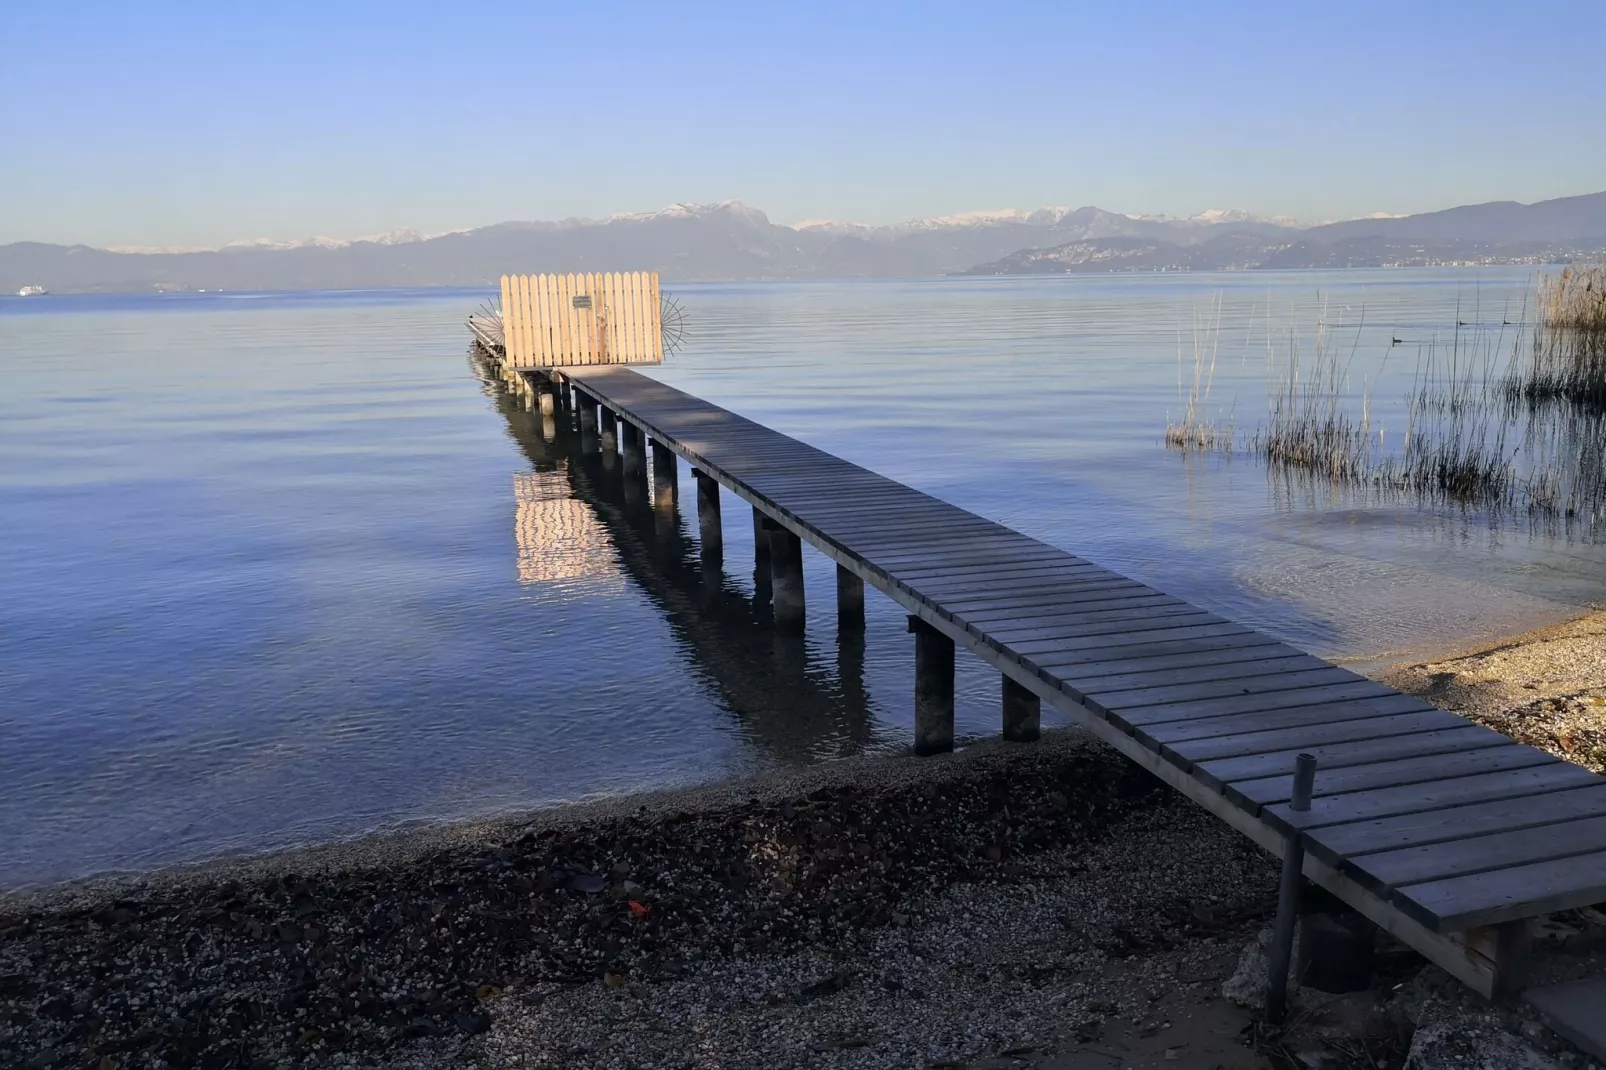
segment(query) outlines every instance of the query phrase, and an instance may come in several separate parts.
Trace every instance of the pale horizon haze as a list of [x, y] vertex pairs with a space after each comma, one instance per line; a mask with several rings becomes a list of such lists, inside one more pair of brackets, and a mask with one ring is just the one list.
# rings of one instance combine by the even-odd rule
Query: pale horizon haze
[[485, 4], [458, 9], [410, 4], [10, 4], [0, 11], [0, 240], [206, 248], [247, 239], [349, 238], [407, 228], [431, 233], [508, 221], [594, 217], [737, 198], [783, 223], [828, 219], [880, 224], [984, 209], [1095, 205], [1117, 212], [1184, 215], [1221, 207], [1316, 221], [1431, 210], [1487, 200], [1533, 201], [1606, 190], [1606, 110], [1599, 107], [1599, 44], [1606, 39], [1606, 6], [1595, 0], [1524, 7], [1484, 2], [1311, 5], [1214, 3], [680, 5]]

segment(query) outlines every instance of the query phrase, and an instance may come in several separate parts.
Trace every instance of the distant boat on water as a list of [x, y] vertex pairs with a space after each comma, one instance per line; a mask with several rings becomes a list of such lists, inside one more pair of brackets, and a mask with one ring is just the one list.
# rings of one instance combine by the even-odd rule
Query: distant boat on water
[[47, 294], [48, 292], [44, 287], [36, 285], [23, 286], [16, 294], [20, 297], [27, 297]]

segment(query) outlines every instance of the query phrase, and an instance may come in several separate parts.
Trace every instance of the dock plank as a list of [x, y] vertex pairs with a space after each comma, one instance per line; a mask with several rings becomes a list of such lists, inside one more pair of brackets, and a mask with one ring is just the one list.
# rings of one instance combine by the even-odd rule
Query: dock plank
[[1175, 668], [1154, 668], [1150, 670], [1098, 676], [1078, 675], [1075, 684], [1082, 692], [1094, 697], [1105, 696], [1117, 701], [1126, 693], [1187, 682], [1201, 684], [1218, 681], [1232, 681], [1322, 668], [1328, 664], [1317, 658], [1291, 650], [1278, 650], [1274, 655], [1243, 661], [1228, 661], [1214, 660], [1201, 664]]
[[1201, 762], [1194, 767], [1195, 776], [1224, 790], [1230, 783], [1266, 778], [1293, 769], [1299, 753], [1309, 753], [1318, 760], [1318, 775], [1359, 765], [1371, 764], [1388, 759], [1403, 759], [1469, 751], [1511, 745], [1511, 738], [1465, 721], [1458, 725], [1440, 730], [1357, 741], [1314, 745]]
[[[1534, 748], [1522, 746], [1509, 741], [1503, 746], [1457, 751], [1439, 755], [1406, 757], [1331, 770], [1318, 770], [1313, 797], [1323, 797], [1386, 787], [1396, 787], [1487, 772], [1557, 764], [1560, 760]], [[1251, 804], [1264, 805], [1286, 802], [1292, 797], [1293, 776], [1291, 772], [1285, 775], [1232, 781], [1225, 785], [1226, 794]]]
[[1606, 815], [1559, 821], [1553, 824], [1359, 856], [1351, 860], [1350, 865], [1378, 887], [1401, 886], [1536, 862], [1547, 861], [1606, 850]]
[[1287, 667], [1274, 665], [1268, 671], [1230, 676], [1219, 679], [1190, 679], [1185, 682], [1157, 682], [1146, 688], [1108, 688], [1103, 685], [1081, 686], [1083, 693], [1094, 700], [1118, 704], [1124, 715], [1136, 716], [1139, 708], [1147, 706], [1167, 706], [1182, 702], [1258, 696], [1268, 697], [1291, 691], [1305, 692], [1310, 689], [1328, 685], [1353, 684], [1363, 681], [1352, 673], [1328, 665]]
[[[1467, 722], [1454, 714], [1439, 709], [1360, 718], [1337, 722], [1323, 721], [1291, 727], [1271, 728], [1172, 741], [1154, 739], [1161, 753], [1189, 766], [1206, 761], [1300, 748], [1308, 749], [1326, 744], [1407, 736], [1414, 733], [1457, 727]], [[1322, 711], [1325, 707], [1312, 707], [1311, 713]]]
[[1443, 809], [1422, 811], [1407, 815], [1349, 823], [1307, 831], [1303, 836], [1309, 849], [1335, 864], [1341, 864], [1352, 857], [1473, 837], [1491, 833], [1534, 828], [1573, 818], [1606, 816], [1606, 783], [1597, 778], [1594, 782], [1566, 790]]
[[1393, 897], [1426, 924], [1442, 931], [1453, 931], [1596, 904], [1601, 888], [1606, 886], [1606, 850], [1582, 855], [1436, 880], [1395, 890]]
[[1282, 832], [1361, 822], [1417, 812], [1478, 804], [1584, 786], [1596, 782], [1596, 776], [1587, 770], [1570, 763], [1555, 761], [1533, 767], [1467, 775], [1445, 780], [1314, 798], [1307, 812], [1295, 812], [1285, 802], [1263, 807], [1262, 813], [1268, 823]]
[[[1284, 712], [1299, 716], [1295, 711], [1306, 706], [1330, 706], [1351, 700], [1374, 699], [1388, 701], [1405, 698], [1385, 686], [1362, 679], [1302, 687], [1287, 691], [1275, 691], [1225, 697], [1205, 697], [1194, 700], [1130, 707], [1120, 702], [1114, 702], [1125, 722], [1150, 731], [1158, 738], [1187, 738], [1193, 729], [1216, 718], [1271, 712], [1273, 717]], [[1180, 724], [1182, 734], [1171, 734], [1161, 727], [1170, 724]], [[1406, 699], [1420, 707], [1426, 707], [1420, 701]], [[1205, 727], [1222, 728], [1218, 721]]]

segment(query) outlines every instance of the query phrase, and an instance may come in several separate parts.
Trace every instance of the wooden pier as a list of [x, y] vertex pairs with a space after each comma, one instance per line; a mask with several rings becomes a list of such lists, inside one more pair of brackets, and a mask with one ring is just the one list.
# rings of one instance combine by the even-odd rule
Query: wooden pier
[[[563, 367], [531, 376], [506, 368], [534, 396], [549, 391], [574, 412], [583, 441], [622, 453], [626, 481], [645, 495], [650, 441], [656, 508], [674, 515], [677, 460], [692, 466], [703, 549], [718, 554], [723, 489], [752, 508], [756, 552], [771, 571], [775, 625], [798, 627], [809, 611], [801, 563], [804, 543], [836, 561], [836, 610], [850, 627], [862, 619], [865, 584], [905, 609], [915, 644], [914, 742], [919, 753], [941, 752], [953, 746], [955, 650], [961, 645], [1000, 672], [1001, 731], [1011, 740], [1036, 739], [1044, 701], [1271, 852], [1292, 859], [1297, 871], [1485, 996], [1518, 987], [1531, 924], [1541, 914], [1606, 901], [1606, 779], [1075, 556], [863, 468], [625, 367]], [[1313, 754], [1320, 766], [1308, 808], [1295, 798], [1295, 758]]]

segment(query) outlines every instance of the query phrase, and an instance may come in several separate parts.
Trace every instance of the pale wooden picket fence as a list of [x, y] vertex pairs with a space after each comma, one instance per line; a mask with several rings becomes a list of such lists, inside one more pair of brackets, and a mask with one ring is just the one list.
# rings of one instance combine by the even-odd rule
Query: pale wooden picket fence
[[508, 360], [517, 368], [548, 368], [580, 365], [662, 363], [663, 347], [659, 278], [656, 272], [557, 274], [506, 276], [501, 277], [503, 338]]

